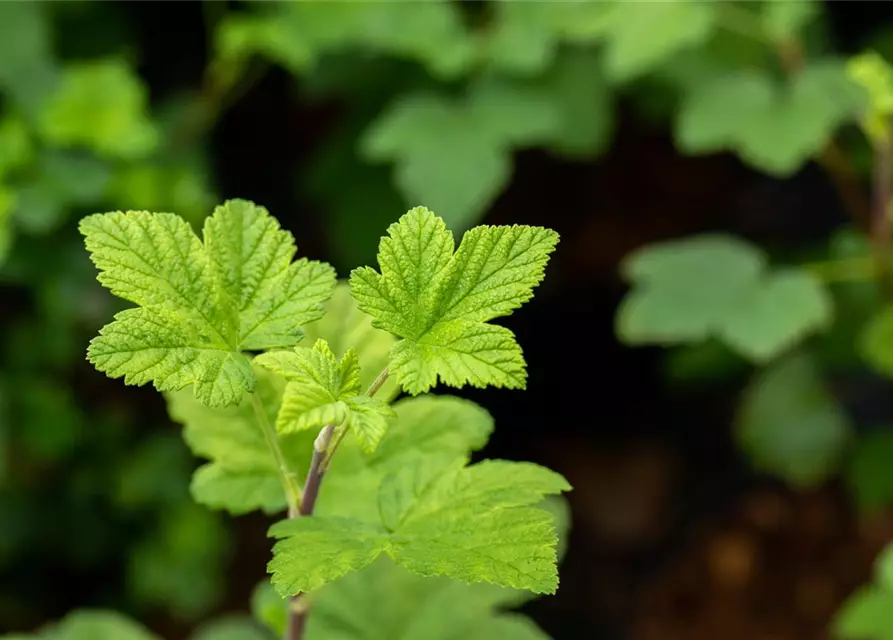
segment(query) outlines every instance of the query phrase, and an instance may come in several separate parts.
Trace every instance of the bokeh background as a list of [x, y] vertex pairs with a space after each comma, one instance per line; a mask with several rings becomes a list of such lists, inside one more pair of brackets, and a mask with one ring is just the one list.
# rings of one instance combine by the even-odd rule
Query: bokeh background
[[[869, 47], [893, 54], [893, 4], [881, 2], [798, 2], [780, 36], [765, 32], [762, 2], [723, 3], [707, 18], [700, 7], [667, 10], [662, 3], [627, 2], [623, 21], [606, 22], [600, 1], [565, 14], [552, 3], [445, 2], [381, 3], [95, 2], [0, 2], [0, 632], [33, 628], [83, 605], [127, 611], [172, 640], [219, 612], [244, 610], [269, 554], [262, 515], [233, 519], [192, 504], [187, 487], [195, 464], [157, 393], [104, 378], [83, 359], [87, 342], [120, 306], [98, 285], [76, 229], [79, 217], [101, 210], [142, 209], [177, 212], [197, 225], [226, 197], [248, 198], [267, 207], [296, 236], [302, 256], [331, 261], [342, 275], [373, 260], [380, 234], [410, 206], [426, 204], [458, 231], [478, 223], [547, 225], [564, 238], [535, 299], [506, 321], [524, 348], [531, 372], [528, 392], [461, 391], [491, 410], [498, 426], [484, 456], [532, 460], [559, 470], [571, 480], [572, 531], [559, 593], [525, 608], [555, 639], [824, 639], [829, 622], [846, 597], [871, 577], [873, 559], [893, 534], [893, 513], [885, 509], [893, 483], [893, 444], [881, 435], [872, 449], [876, 509], [860, 509], [845, 468], [806, 488], [758, 472], [734, 441], [735, 410], [754, 368], [724, 352], [627, 347], [614, 336], [614, 314], [626, 288], [616, 269], [623, 256], [648, 243], [709, 231], [735, 233], [785, 256], [819, 253], [840, 230], [864, 229], [869, 191], [869, 149], [852, 131], [842, 131], [845, 170], [834, 171], [805, 154], [784, 168], [754, 165], [735, 153], [685, 154], [674, 137], [674, 120], [687, 91], [700, 80], [750, 67], [781, 75], [793, 55], [841, 59]], [[833, 392], [861, 430], [893, 420], [890, 383], [855, 365], [831, 377]]]

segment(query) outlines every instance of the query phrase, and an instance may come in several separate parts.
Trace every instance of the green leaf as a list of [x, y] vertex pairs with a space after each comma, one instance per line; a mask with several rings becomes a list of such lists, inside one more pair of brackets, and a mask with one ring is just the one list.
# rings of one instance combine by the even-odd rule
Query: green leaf
[[493, 25], [484, 43], [487, 57], [495, 69], [510, 74], [535, 74], [546, 70], [555, 58], [559, 42], [559, 34], [553, 25], [556, 7], [561, 7], [561, 3], [515, 2], [495, 2], [493, 6]]
[[762, 3], [761, 12], [761, 20], [763, 24], [763, 28], [768, 36], [773, 39], [783, 41], [798, 37], [806, 26], [818, 16], [821, 10], [819, 3], [812, 0], [772, 0]]
[[272, 636], [268, 632], [257, 625], [251, 618], [244, 616], [232, 615], [212, 621], [204, 625], [191, 636], [189, 640], [272, 640]]
[[[286, 503], [277, 465], [271, 456], [262, 432], [256, 420], [251, 400], [246, 398], [237, 406], [212, 409], [202, 404], [188, 390], [165, 394], [171, 419], [184, 424], [183, 436], [193, 453], [212, 462], [198, 468], [194, 474], [191, 489], [194, 500], [206, 506], [217, 509], [225, 509], [236, 516], [259, 508], [270, 514], [283, 510]], [[254, 368], [258, 383], [255, 391], [259, 396], [271, 422], [275, 420], [285, 382], [263, 368]], [[281, 445], [292, 469], [298, 473], [308, 467], [314, 433], [305, 432], [280, 437]]]
[[[314, 343], [319, 339], [326, 340], [335, 354], [344, 354], [352, 347], [356, 352], [360, 366], [359, 373], [360, 389], [366, 390], [381, 371], [387, 367], [389, 352], [396, 340], [391, 333], [375, 329], [372, 325], [372, 318], [367, 314], [359, 310], [356, 302], [351, 295], [349, 285], [345, 280], [337, 285], [331, 298], [324, 306], [325, 311], [323, 317], [305, 326], [305, 343]], [[389, 378], [375, 396], [389, 402], [398, 392], [398, 386], [394, 378]]]
[[861, 118], [861, 124], [867, 135], [875, 142], [881, 142], [888, 137], [890, 128], [888, 120], [893, 111], [893, 67], [882, 57], [874, 52], [868, 52], [851, 58], [847, 65], [847, 73], [850, 78], [867, 92], [867, 107]]
[[386, 112], [370, 125], [361, 142], [362, 153], [372, 161], [391, 161], [395, 163], [395, 182], [409, 205], [424, 202], [440, 213], [452, 227], [463, 230], [475, 222], [492, 203], [507, 183], [511, 172], [512, 148], [534, 144], [550, 138], [560, 125], [557, 107], [540, 92], [512, 85], [489, 82], [474, 86], [463, 100], [453, 100], [430, 94], [410, 94], [399, 99]]
[[159, 391], [173, 391], [192, 385], [197, 398], [212, 408], [237, 404], [244, 393], [254, 390], [255, 377], [243, 351], [292, 346], [302, 338], [300, 325], [318, 318], [336, 280], [330, 266], [305, 259], [291, 262], [295, 249], [293, 238], [263, 208], [242, 200], [232, 200], [217, 208], [204, 225], [204, 245], [185, 221], [173, 214], [138, 212], [98, 214], [82, 219], [80, 227], [93, 261], [100, 270], [99, 281], [117, 296], [140, 306], [120, 312], [89, 345], [88, 358], [99, 369], [111, 377], [124, 377], [127, 384], [153, 383]]
[[893, 544], [888, 544], [875, 561], [875, 566], [876, 580], [879, 586], [889, 593], [893, 593]]
[[875, 315], [864, 328], [862, 333], [858, 340], [857, 347], [865, 361], [877, 371], [889, 377], [893, 375], [893, 306], [887, 306]]
[[652, 70], [673, 54], [698, 46], [708, 40], [717, 28], [716, 20], [717, 8], [713, 3], [669, 0], [648, 5], [626, 2], [614, 2], [608, 15], [601, 19], [605, 21], [604, 36], [606, 43], [606, 72], [615, 81], [629, 81]]
[[275, 425], [279, 433], [316, 428], [331, 424], [350, 431], [368, 453], [374, 451], [386, 431], [388, 420], [394, 415], [388, 404], [380, 399], [361, 395], [357, 352], [349, 349], [339, 362], [325, 340], [319, 339], [312, 349], [297, 346], [293, 351], [274, 351], [261, 354], [254, 361], [288, 380]]
[[41, 112], [39, 123], [40, 133], [49, 143], [60, 146], [85, 146], [107, 157], [135, 158], [144, 156], [152, 152], [158, 144], [158, 133], [148, 115], [148, 91], [129, 65], [117, 57], [86, 62], [72, 63], [63, 71], [59, 88]]
[[29, 110], [36, 108], [47, 92], [52, 89], [55, 79], [55, 73], [52, 46], [52, 35], [51, 22], [47, 13], [47, 5], [27, 2], [0, 3], [0, 90], [8, 91], [14, 99]]
[[344, 442], [332, 460], [331, 467], [321, 488], [316, 510], [316, 514], [349, 517], [375, 523], [381, 522], [376, 499], [383, 479], [417, 461], [436, 467], [481, 449], [485, 445], [493, 427], [492, 418], [484, 409], [472, 402], [449, 396], [426, 396], [400, 400], [393, 407], [396, 417], [390, 422], [388, 430], [376, 451], [370, 455], [351, 442]]
[[[323, 588], [313, 600], [314, 613], [308, 620], [307, 640], [411, 640], [422, 637], [428, 640], [450, 640], [468, 637], [479, 639], [548, 640], [547, 636], [531, 622], [519, 616], [502, 612], [501, 607], [516, 605], [516, 591], [484, 583], [468, 584], [442, 577], [425, 578], [404, 570], [387, 558], [379, 558], [370, 566]], [[368, 599], [368, 593], [388, 593], [390, 597], [379, 602]]]
[[271, 528], [270, 534], [280, 540], [273, 546], [273, 558], [268, 565], [268, 570], [272, 575], [272, 583], [281, 595], [310, 592], [352, 571], [356, 571], [366, 566], [387, 549], [390, 543], [387, 532], [381, 527], [346, 518], [325, 518], [310, 516], [278, 522]]
[[672, 343], [704, 340], [721, 327], [730, 310], [753, 290], [765, 266], [765, 257], [756, 247], [732, 237], [710, 235], [650, 245], [631, 254], [621, 264], [622, 275], [636, 286], [623, 302], [617, 315], [617, 333], [623, 340], [632, 343]]
[[819, 279], [803, 269], [792, 269], [771, 274], [765, 281], [762, 287], [754, 291], [726, 320], [721, 330], [723, 340], [754, 362], [765, 362], [795, 345], [811, 333], [828, 327], [832, 320], [832, 301]]
[[419, 207], [412, 210], [391, 226], [379, 246], [380, 273], [368, 267], [356, 269], [351, 274], [351, 290], [360, 308], [374, 318], [373, 325], [402, 337], [392, 348], [390, 370], [405, 390], [414, 395], [429, 390], [439, 380], [453, 387], [493, 385], [510, 388], [523, 388], [526, 383], [525, 363], [519, 346], [510, 330], [485, 322], [509, 314], [532, 297], [534, 287], [542, 280], [546, 263], [558, 240], [558, 234], [549, 229], [516, 225], [509, 227], [480, 226], [466, 233], [457, 251], [453, 254], [454, 240], [443, 221], [425, 208]]
[[833, 623], [833, 629], [834, 637], [840, 640], [893, 640], [893, 593], [875, 586], [867, 586], [859, 590], [848, 598], [835, 616]]
[[778, 362], [759, 374], [747, 389], [737, 417], [736, 436], [739, 444], [758, 470], [781, 477], [798, 487], [811, 487], [820, 484], [836, 472], [843, 452], [851, 437], [851, 427], [847, 416], [835, 399], [822, 385], [812, 361], [804, 355], [795, 355]]
[[35, 640], [42, 638], [46, 640], [159, 640], [157, 636], [145, 630], [142, 626], [118, 613], [111, 611], [84, 609], [72, 612], [56, 625], [51, 625], [34, 636]]
[[848, 462], [846, 472], [846, 481], [860, 508], [869, 511], [876, 511], [893, 504], [893, 470], [888, 463], [893, 455], [893, 432], [885, 430], [860, 436]]
[[624, 276], [635, 286], [622, 303], [617, 315], [617, 331], [622, 340], [632, 344], [669, 344], [704, 341], [711, 338], [719, 338], [741, 355], [754, 362], [763, 363], [783, 353], [808, 336], [827, 327], [831, 322], [832, 305], [829, 295], [816, 277], [802, 269], [788, 269], [766, 274], [766, 258], [759, 249], [729, 236], [702, 236], [648, 246], [628, 256], [621, 267]]
[[314, 516], [279, 522], [271, 528], [270, 534], [281, 539], [274, 547], [274, 557], [269, 566], [273, 584], [282, 595], [311, 591], [345, 574], [363, 568], [384, 552], [408, 570], [423, 576], [445, 575], [469, 582], [484, 581], [540, 593], [553, 593], [557, 587], [555, 516], [545, 510], [529, 506], [546, 496], [571, 489], [562, 476], [534, 464], [499, 461], [486, 461], [469, 467], [453, 464], [438, 469], [425, 461], [411, 465], [384, 479], [378, 496], [382, 523], [375, 525], [348, 518]]
[[865, 95], [848, 77], [844, 65], [835, 60], [818, 60], [803, 69], [786, 85], [777, 84], [768, 73], [750, 70], [716, 76], [697, 86], [686, 98], [680, 110], [676, 126], [676, 137], [679, 147], [686, 153], [706, 153], [730, 150], [737, 152], [745, 161], [760, 169], [779, 176], [788, 176], [821, 151], [839, 126], [856, 118], [864, 106]]

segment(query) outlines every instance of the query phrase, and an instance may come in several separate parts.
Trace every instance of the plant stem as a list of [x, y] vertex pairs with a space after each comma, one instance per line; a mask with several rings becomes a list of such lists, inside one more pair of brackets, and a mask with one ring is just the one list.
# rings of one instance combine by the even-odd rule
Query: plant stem
[[[295, 517], [312, 515], [325, 471], [323, 463], [335, 429], [335, 424], [328, 424], [322, 428], [315, 442], [311, 461], [298, 513]], [[285, 640], [302, 640], [307, 620], [309, 609], [306, 602], [300, 594], [292, 598], [290, 602]]]
[[389, 375], [389, 371], [387, 367], [382, 370], [382, 371], [376, 378], [372, 383], [366, 393], [370, 397], [375, 395], [385, 383]]
[[253, 406], [258, 425], [263, 433], [269, 449], [277, 465], [287, 500], [289, 517], [293, 517], [299, 513], [299, 505], [302, 500], [302, 491], [295, 475], [290, 468], [280, 446], [278, 437], [268, 417], [259, 395], [255, 391], [252, 395]]

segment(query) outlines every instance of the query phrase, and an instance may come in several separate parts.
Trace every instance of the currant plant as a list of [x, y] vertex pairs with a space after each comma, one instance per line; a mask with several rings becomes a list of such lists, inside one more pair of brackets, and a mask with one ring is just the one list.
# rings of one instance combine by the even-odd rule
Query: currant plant
[[[484, 445], [494, 425], [486, 411], [470, 401], [428, 393], [435, 385], [524, 388], [528, 376], [522, 351], [511, 330], [489, 322], [509, 314], [531, 298], [559, 238], [553, 230], [526, 226], [479, 226], [466, 233], [458, 247], [442, 219], [421, 206], [411, 210], [389, 228], [379, 244], [378, 269], [362, 266], [340, 285], [330, 265], [295, 256], [294, 238], [263, 208], [245, 200], [229, 200], [204, 222], [201, 240], [186, 221], [171, 213], [117, 212], [88, 216], [79, 225], [102, 285], [136, 306], [118, 313], [89, 345], [87, 358], [102, 372], [136, 386], [151, 383], [166, 396], [172, 418], [184, 424], [184, 437], [195, 454], [209, 461], [195, 471], [191, 489], [196, 501], [238, 515], [256, 510], [287, 516], [269, 529], [276, 541], [268, 568], [272, 582], [256, 592], [258, 616], [272, 629], [289, 639], [454, 637], [459, 632], [477, 637], [543, 638], [530, 621], [495, 610], [557, 589], [557, 524], [567, 519], [549, 499], [571, 489], [562, 475], [531, 463], [490, 460], [470, 464], [469, 455]], [[117, 625], [115, 614], [86, 612], [91, 624]], [[376, 602], [374, 620], [360, 614]], [[152, 637], [134, 629], [127, 638]], [[216, 638], [212, 628], [198, 637]]]

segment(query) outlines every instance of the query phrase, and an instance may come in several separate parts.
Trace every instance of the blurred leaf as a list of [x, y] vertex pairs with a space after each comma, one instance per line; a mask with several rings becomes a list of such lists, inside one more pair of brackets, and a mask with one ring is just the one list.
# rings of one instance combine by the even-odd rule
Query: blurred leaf
[[800, 33], [821, 11], [819, 3], [812, 0], [770, 0], [762, 2], [760, 18], [763, 24], [763, 28], [768, 36], [774, 40], [784, 41], [796, 38]]
[[847, 66], [848, 76], [867, 91], [868, 102], [866, 111], [862, 116], [861, 124], [869, 138], [875, 142], [880, 142], [887, 138], [890, 134], [889, 118], [893, 115], [893, 68], [884, 58], [873, 52], [869, 52], [851, 58]]
[[395, 180], [409, 207], [422, 204], [438, 213], [453, 230], [460, 232], [474, 225], [511, 178], [511, 148], [536, 144], [552, 137], [559, 126], [560, 117], [552, 103], [538, 92], [507, 84], [485, 83], [474, 88], [463, 101], [458, 102], [434, 95], [420, 94], [405, 96], [370, 125], [361, 142], [363, 154], [371, 160], [396, 162]]
[[209, 177], [202, 163], [197, 160], [188, 162], [142, 163], [118, 167], [109, 186], [108, 200], [115, 203], [115, 207], [124, 210], [175, 211], [195, 226], [210, 214], [219, 200], [210, 185]]
[[228, 537], [217, 515], [191, 503], [185, 503], [178, 507], [169, 509], [164, 513], [160, 531], [152, 532], [133, 550], [128, 569], [128, 584], [134, 595], [149, 606], [163, 606], [179, 618], [193, 620], [206, 614], [218, 601], [223, 592], [225, 575], [224, 554]]
[[722, 338], [737, 351], [756, 363], [765, 362], [795, 345], [811, 333], [826, 328], [832, 323], [833, 313], [831, 300], [821, 281], [803, 269], [789, 269], [771, 274], [758, 289], [752, 291], [725, 320], [721, 330]]
[[863, 359], [877, 371], [889, 377], [893, 377], [893, 306], [887, 306], [874, 316], [865, 326], [857, 344], [858, 349]]
[[847, 465], [846, 476], [847, 483], [860, 508], [867, 511], [875, 511], [893, 504], [893, 467], [889, 464], [893, 456], [893, 431], [885, 430], [871, 433], [860, 437]]
[[72, 612], [57, 624], [51, 625], [39, 630], [32, 635], [19, 634], [0, 637], [4, 640], [71, 640], [159, 640], [159, 638], [147, 631], [144, 627], [116, 612], [99, 610], [84, 609]]
[[684, 100], [675, 125], [676, 140], [681, 150], [687, 153], [705, 153], [734, 150], [747, 162], [764, 171], [781, 176], [787, 176], [800, 169], [805, 162], [819, 153], [840, 125], [855, 119], [863, 104], [863, 92], [848, 79], [843, 65], [832, 59], [812, 63], [797, 75], [788, 86], [778, 86], [768, 73], [761, 71], [741, 71], [708, 80], [693, 90]]
[[893, 543], [887, 545], [877, 558], [875, 562], [875, 567], [876, 581], [880, 587], [890, 594], [893, 594]]
[[237, 60], [256, 53], [271, 59], [297, 74], [307, 73], [323, 54], [356, 48], [417, 60], [437, 76], [454, 77], [463, 71], [474, 57], [474, 45], [466, 32], [454, 3], [436, 0], [422, 3], [385, 2], [361, 3], [301, 2], [265, 7], [266, 11], [256, 16], [234, 15], [223, 22], [217, 50], [228, 60]]
[[[473, 638], [477, 640], [548, 640], [547, 636], [528, 620], [500, 611], [507, 606], [516, 606], [528, 598], [515, 590], [484, 583], [469, 584], [441, 577], [420, 577], [401, 568], [388, 558], [381, 558], [364, 570], [351, 574], [333, 584], [327, 586], [314, 598], [313, 615], [309, 618], [307, 630], [308, 640], [323, 640], [338, 638], [342, 640], [410, 640], [423, 637], [427, 640], [450, 640], [454, 638]], [[368, 593], [388, 593], [388, 597], [381, 600], [369, 599]]]
[[250, 617], [234, 615], [212, 621], [204, 625], [191, 636], [190, 640], [273, 640], [271, 633], [257, 625]]
[[[558, 154], [573, 158], [591, 158], [604, 152], [610, 145], [614, 127], [614, 112], [613, 95], [604, 77], [600, 56], [588, 51], [570, 51], [562, 54], [550, 68], [542, 83], [547, 96], [553, 100], [559, 117], [555, 133], [545, 142]], [[501, 3], [506, 4], [537, 4], [533, 3]]]
[[251, 609], [253, 617], [278, 636], [284, 635], [287, 624], [289, 600], [280, 596], [273, 587], [269, 580], [265, 579], [256, 585], [251, 597]]
[[831, 394], [823, 387], [813, 363], [807, 356], [798, 354], [775, 363], [756, 377], [747, 389], [737, 416], [736, 436], [740, 446], [758, 470], [783, 478], [797, 487], [810, 487], [820, 484], [837, 471], [841, 456], [851, 436], [851, 427], [847, 416]]
[[607, 23], [604, 33], [606, 44], [605, 60], [607, 76], [614, 81], [627, 81], [644, 74], [663, 63], [666, 58], [680, 51], [700, 45], [709, 39], [716, 28], [716, 3], [681, 0], [666, 0], [648, 5], [623, 1], [611, 3], [611, 12], [605, 19]]
[[35, 108], [46, 92], [50, 90], [55, 79], [52, 55], [50, 24], [47, 14], [47, 4], [36, 2], [2, 2], [0, 6], [0, 90], [8, 90], [16, 100], [29, 109]]
[[875, 586], [867, 586], [859, 590], [848, 598], [835, 615], [833, 622], [833, 637], [839, 640], [893, 640], [893, 593]]
[[532, 75], [546, 70], [554, 60], [558, 45], [559, 34], [554, 23], [556, 12], [562, 10], [564, 3], [544, 2], [512, 2], [500, 1], [491, 3], [494, 14], [492, 18], [492, 28], [485, 38], [486, 55], [495, 69], [509, 74]]
[[53, 460], [68, 454], [83, 436], [83, 427], [80, 412], [75, 403], [70, 389], [46, 378], [32, 378], [18, 387], [12, 406], [20, 432], [19, 436], [31, 454], [41, 460]]
[[129, 453], [119, 462], [118, 483], [115, 494], [119, 506], [123, 508], [142, 508], [155, 506], [163, 510], [189, 499], [187, 487], [192, 467], [191, 457], [180, 437], [174, 434], [166, 434], [153, 436], [138, 445], [135, 451]]
[[[0, 177], [12, 171], [29, 164], [33, 157], [33, 144], [24, 119], [6, 112], [0, 119]], [[0, 6], [0, 17], [2, 17], [2, 6]]]
[[142, 81], [128, 64], [116, 57], [85, 62], [71, 63], [64, 69], [59, 88], [40, 115], [40, 133], [50, 143], [61, 146], [82, 146], [92, 149], [102, 156], [128, 158], [142, 157], [153, 151], [158, 142], [158, 133], [148, 115], [148, 92]]
[[0, 183], [0, 266], [5, 261], [12, 243], [12, 239], [13, 231], [11, 222], [12, 212], [16, 205], [17, 199], [17, 194], [7, 187]]

